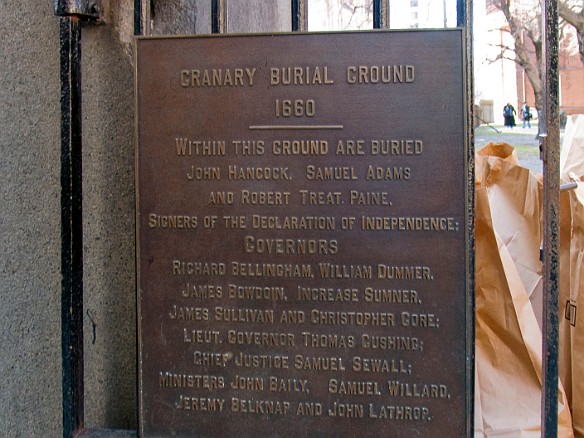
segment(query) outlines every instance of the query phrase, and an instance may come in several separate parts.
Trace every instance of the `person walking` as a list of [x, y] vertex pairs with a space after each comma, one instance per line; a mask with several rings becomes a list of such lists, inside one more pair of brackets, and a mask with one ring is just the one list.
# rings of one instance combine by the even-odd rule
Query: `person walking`
[[507, 103], [504, 108], [503, 113], [504, 117], [504, 121], [505, 127], [513, 128], [515, 125], [515, 117], [516, 111], [514, 107], [509, 103]]
[[532, 117], [532, 115], [530, 111], [530, 107], [527, 104], [525, 101], [521, 109], [522, 116], [523, 122], [523, 128], [525, 128], [527, 122], [528, 128], [531, 128], [530, 121]]

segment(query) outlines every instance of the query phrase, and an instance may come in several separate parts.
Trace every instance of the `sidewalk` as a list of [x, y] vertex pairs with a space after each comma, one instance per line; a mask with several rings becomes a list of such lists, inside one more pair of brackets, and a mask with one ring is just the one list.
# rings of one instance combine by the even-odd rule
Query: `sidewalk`
[[[530, 145], [538, 147], [539, 145], [538, 141], [536, 137], [538, 133], [538, 126], [532, 124], [531, 128], [522, 128], [521, 125], [511, 128], [503, 127], [499, 125], [482, 125], [475, 129], [475, 144], [477, 149], [491, 142], [502, 141], [510, 143], [506, 139], [517, 142], [522, 145]], [[492, 128], [495, 128], [498, 132], [497, 132]]]
[[[491, 125], [492, 127], [485, 125], [481, 125], [475, 129], [475, 148], [477, 151], [489, 143], [502, 142], [507, 143], [515, 148], [520, 162], [523, 166], [528, 168], [535, 173], [542, 173], [542, 163], [539, 157], [539, 141], [536, 137], [538, 132], [538, 126], [532, 123], [531, 128], [522, 128], [521, 124], [513, 128], [508, 128], [497, 125]], [[499, 132], [497, 132], [492, 128], [496, 128]]]

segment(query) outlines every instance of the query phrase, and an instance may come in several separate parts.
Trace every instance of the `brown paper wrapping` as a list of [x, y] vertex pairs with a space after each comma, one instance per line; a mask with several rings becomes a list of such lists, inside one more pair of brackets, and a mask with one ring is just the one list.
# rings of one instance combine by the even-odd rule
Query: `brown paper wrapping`
[[490, 206], [493, 212], [492, 219], [494, 228], [513, 258], [515, 264], [524, 287], [530, 299], [538, 322], [541, 328], [543, 283], [541, 262], [539, 258], [542, 235], [541, 222], [541, 203], [538, 179], [527, 169], [520, 166], [514, 149], [506, 143], [492, 143], [479, 151], [476, 162], [476, 182], [487, 189]]
[[574, 115], [569, 117], [567, 123], [564, 135], [560, 157], [561, 178], [566, 182], [570, 179], [569, 175], [573, 174], [579, 177], [584, 176], [584, 115]]
[[560, 365], [559, 370], [560, 378], [564, 384], [573, 419], [574, 436], [578, 438], [584, 438], [584, 311], [584, 232], [584, 183], [580, 182], [584, 179], [584, 115], [571, 117], [566, 128], [561, 157], [561, 177], [563, 183], [577, 182], [577, 188], [571, 191], [562, 193], [560, 197], [560, 294], [559, 298], [560, 312]]
[[584, 437], [584, 314], [582, 314], [582, 300], [580, 292], [584, 290], [584, 183], [578, 183], [578, 188], [572, 192], [565, 193], [561, 195], [560, 240], [560, 261], [561, 265], [560, 286], [560, 377], [565, 386], [573, 417], [574, 433], [576, 437]]
[[[508, 144], [490, 144], [482, 150], [476, 160], [476, 278], [476, 340], [475, 437], [540, 437], [541, 430], [542, 334], [534, 309], [541, 310], [541, 264], [539, 260], [541, 203], [538, 181], [528, 170], [519, 166], [513, 149]], [[572, 422], [561, 381], [558, 390], [559, 406], [558, 437], [573, 437]]]

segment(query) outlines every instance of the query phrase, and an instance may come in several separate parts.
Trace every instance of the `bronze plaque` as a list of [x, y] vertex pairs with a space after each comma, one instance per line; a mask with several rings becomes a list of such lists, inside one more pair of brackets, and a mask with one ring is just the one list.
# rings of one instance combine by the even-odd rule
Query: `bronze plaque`
[[465, 72], [463, 31], [457, 30], [147, 38], [137, 40], [137, 202], [139, 291], [139, 354], [140, 430], [144, 437], [257, 436], [470, 437], [472, 367], [469, 263]]

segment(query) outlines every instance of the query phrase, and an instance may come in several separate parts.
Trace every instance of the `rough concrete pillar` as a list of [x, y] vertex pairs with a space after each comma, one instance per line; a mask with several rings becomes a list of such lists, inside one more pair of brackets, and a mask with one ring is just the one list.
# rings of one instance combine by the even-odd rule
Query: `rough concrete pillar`
[[2, 66], [0, 77], [0, 252], [1, 256], [0, 269], [0, 374], [3, 382], [0, 394], [0, 435], [8, 437], [57, 437], [61, 435], [61, 352], [60, 317], [60, 181], [59, 24], [48, 1], [34, 2], [4, 0], [0, 5], [0, 58]]

